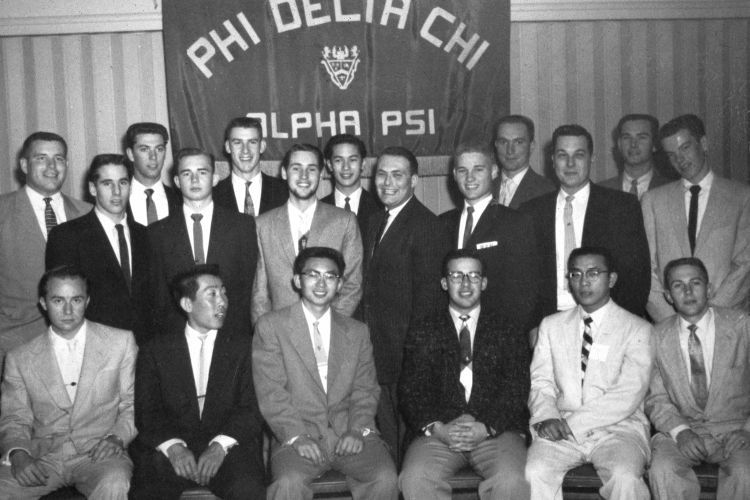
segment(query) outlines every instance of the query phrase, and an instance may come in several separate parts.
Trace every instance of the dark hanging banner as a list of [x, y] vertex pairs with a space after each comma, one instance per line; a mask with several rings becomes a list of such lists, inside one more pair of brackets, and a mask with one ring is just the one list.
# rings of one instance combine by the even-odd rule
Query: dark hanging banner
[[509, 110], [509, 47], [510, 15], [509, 0], [163, 0], [163, 25], [168, 99], [174, 147], [200, 146], [222, 158], [224, 127], [232, 117], [246, 115], [261, 119], [268, 144], [265, 159], [279, 159], [293, 142], [323, 143], [335, 133], [351, 133], [363, 137], [372, 155], [390, 145], [403, 145], [419, 155], [448, 155], [460, 141], [488, 139], [493, 121]]

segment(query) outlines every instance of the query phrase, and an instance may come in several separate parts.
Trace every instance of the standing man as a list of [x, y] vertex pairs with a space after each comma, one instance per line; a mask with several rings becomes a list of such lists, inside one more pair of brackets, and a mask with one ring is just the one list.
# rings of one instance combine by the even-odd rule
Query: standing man
[[647, 500], [651, 497], [642, 477], [649, 455], [649, 423], [643, 412], [643, 404], [651, 373], [653, 353], [651, 324], [619, 307], [609, 296], [619, 276], [608, 250], [600, 247], [580, 247], [571, 253], [567, 273], [571, 291], [577, 303], [575, 308], [546, 317], [541, 324], [531, 366], [531, 389], [529, 398], [530, 422], [534, 439], [528, 453], [526, 476], [531, 486], [531, 499], [562, 500], [562, 481], [567, 471], [586, 462], [593, 463], [603, 483], [598, 493], [606, 499]]
[[665, 301], [665, 289], [662, 281], [663, 271], [667, 263], [677, 258], [692, 256], [702, 260], [714, 285], [714, 295], [709, 299], [712, 305], [749, 311], [750, 307], [748, 294], [750, 290], [750, 188], [745, 184], [718, 177], [712, 171], [708, 161], [708, 142], [702, 120], [694, 115], [682, 115], [662, 126], [659, 134], [662, 146], [670, 161], [682, 178], [649, 193], [643, 199], [643, 213], [651, 254], [651, 291], [648, 302], [648, 312], [656, 322], [673, 315], [674, 309]]
[[231, 172], [229, 176], [218, 183], [214, 190], [214, 199], [217, 205], [253, 216], [259, 215], [284, 204], [288, 197], [288, 189], [283, 180], [261, 173], [260, 158], [266, 147], [261, 122], [255, 118], [245, 117], [238, 117], [231, 120], [225, 130], [224, 148], [231, 161]]
[[553, 146], [552, 161], [561, 186], [560, 191], [546, 194], [524, 204], [520, 209], [532, 215], [541, 257], [541, 309], [543, 315], [574, 308], [576, 304], [565, 278], [568, 256], [573, 249], [582, 246], [599, 246], [608, 248], [621, 272], [612, 292], [613, 299], [628, 311], [639, 316], [644, 316], [649, 287], [648, 264], [648, 245], [643, 224], [643, 218], [637, 199], [625, 193], [606, 189], [591, 183], [589, 178], [593, 155], [593, 143], [590, 133], [579, 125], [562, 125], [554, 131], [552, 141]]
[[443, 310], [444, 299], [439, 285], [441, 260], [450, 248], [447, 232], [439, 219], [413, 195], [419, 179], [417, 160], [409, 150], [401, 147], [389, 147], [384, 150], [377, 161], [375, 180], [378, 195], [385, 209], [375, 213], [368, 223], [368, 241], [363, 313], [371, 333], [378, 379], [381, 389], [381, 397], [378, 409], [378, 426], [394, 457], [399, 457], [405, 429], [399, 413], [397, 385], [402, 364], [403, 346], [410, 323], [424, 316], [434, 316]]
[[458, 146], [453, 158], [453, 178], [464, 199], [463, 206], [444, 213], [440, 216], [452, 238], [452, 248], [476, 250], [487, 264], [483, 274], [488, 278], [487, 290], [482, 294], [482, 302], [486, 309], [507, 315], [512, 314], [518, 325], [529, 330], [538, 325], [537, 300], [540, 285], [538, 279], [539, 263], [534, 232], [530, 229], [533, 223], [530, 217], [496, 203], [492, 197], [492, 182], [498, 175], [498, 169], [492, 159], [492, 154], [485, 145], [462, 144]]
[[88, 498], [127, 499], [132, 463], [126, 452], [127, 446], [136, 434], [133, 405], [133, 387], [137, 348], [132, 333], [85, 320], [84, 313], [89, 300], [87, 278], [73, 266], [62, 266], [46, 272], [39, 283], [39, 303], [49, 319], [49, 328], [33, 325], [28, 333], [33, 340], [11, 351], [7, 357], [2, 388], [0, 427], [0, 499], [38, 498], [65, 486], [74, 486]]
[[46, 268], [51, 269], [64, 264], [74, 265], [83, 271], [89, 279], [91, 301], [86, 311], [87, 319], [110, 326], [133, 331], [140, 345], [147, 335], [149, 254], [146, 228], [126, 217], [132, 175], [126, 166], [124, 156], [116, 154], [101, 154], [94, 158], [88, 172], [88, 183], [89, 193], [95, 200], [95, 208], [86, 215], [55, 227], [50, 233], [46, 249]]
[[340, 314], [332, 309], [333, 300], [341, 288], [346, 265], [340, 251], [325, 247], [307, 247], [295, 258], [293, 281], [302, 298], [296, 303], [265, 315], [258, 322], [253, 340], [253, 376], [261, 411], [273, 434], [271, 457], [272, 482], [267, 497], [274, 500], [312, 499], [311, 482], [329, 469], [337, 470], [346, 475], [354, 499], [395, 500], [398, 496], [395, 466], [375, 428], [374, 420], [379, 393], [368, 330], [364, 324]]
[[529, 498], [529, 488], [524, 476], [528, 415], [526, 407], [529, 383], [529, 357], [526, 336], [520, 326], [479, 303], [488, 281], [480, 254], [470, 249], [452, 250], [445, 258], [441, 286], [448, 293], [449, 308], [437, 317], [427, 318], [410, 329], [405, 346], [403, 370], [400, 381], [401, 409], [415, 439], [407, 451], [400, 479], [400, 487], [406, 499], [451, 499], [451, 488], [447, 480], [458, 470], [468, 465], [484, 478], [478, 489], [481, 499], [523, 500]]
[[533, 121], [528, 117], [521, 115], [509, 115], [500, 119], [495, 130], [495, 154], [501, 165], [500, 187], [497, 191], [497, 200], [502, 205], [517, 209], [525, 202], [543, 194], [555, 191], [555, 185], [548, 179], [538, 174], [531, 168], [529, 163], [530, 157], [535, 147], [535, 129]]
[[225, 500], [242, 500], [264, 497], [263, 463], [261, 459], [261, 431], [262, 421], [257, 405], [252, 378], [250, 337], [243, 331], [237, 331], [224, 326], [227, 310], [231, 305], [217, 268], [212, 265], [199, 265], [174, 278], [173, 284], [174, 297], [187, 319], [186, 323], [164, 335], [156, 336], [140, 351], [136, 372], [136, 423], [139, 433], [134, 450], [135, 469], [133, 499], [179, 499], [182, 491], [200, 484]]
[[652, 440], [653, 454], [648, 476], [655, 499], [699, 499], [700, 485], [691, 467], [703, 462], [720, 464], [717, 500], [750, 499], [750, 321], [744, 312], [708, 305], [713, 291], [706, 268], [698, 258], [686, 257], [669, 262], [665, 267], [666, 299], [677, 309], [677, 314], [659, 323], [655, 328], [656, 348], [656, 364], [645, 409], [658, 432]]
[[39, 309], [37, 287], [40, 276], [44, 273], [45, 249], [48, 231], [57, 224], [82, 216], [92, 208], [88, 203], [75, 200], [61, 193], [61, 189], [66, 177], [68, 167], [66, 142], [60, 135], [48, 132], [35, 132], [25, 139], [20, 154], [20, 168], [26, 179], [26, 186], [16, 191], [0, 196], [0, 361], [9, 350], [30, 340], [28, 334], [44, 327], [44, 319]]
[[214, 264], [218, 266], [227, 295], [232, 304], [225, 321], [226, 327], [234, 332], [252, 333], [250, 317], [252, 286], [257, 263], [258, 249], [254, 218], [216, 205], [212, 201], [212, 187], [216, 179], [213, 157], [201, 149], [187, 148], [178, 152], [175, 158], [176, 165], [174, 183], [181, 191], [184, 201], [182, 209], [149, 228], [152, 300], [152, 332], [157, 335], [183, 323], [178, 304], [173, 302], [168, 285], [175, 276], [186, 271], [199, 264]]
[[363, 172], [366, 153], [365, 145], [360, 138], [350, 134], [339, 134], [332, 137], [327, 143], [324, 149], [324, 156], [327, 169], [333, 177], [334, 183], [334, 189], [332, 193], [320, 200], [356, 214], [361, 235], [364, 239], [367, 234], [367, 223], [370, 216], [380, 208], [380, 204], [376, 197], [362, 187], [361, 176]]
[[174, 188], [163, 184], [161, 177], [166, 154], [168, 135], [166, 128], [162, 124], [147, 122], [141, 122], [130, 125], [125, 135], [126, 149], [126, 154], [133, 167], [133, 172], [128, 209], [134, 220], [145, 227], [180, 210], [181, 201], [179, 192]]
[[316, 194], [323, 167], [322, 153], [317, 147], [307, 144], [295, 144], [286, 153], [281, 163], [282, 175], [288, 184], [289, 198], [286, 204], [258, 217], [259, 260], [253, 289], [252, 314], [254, 324], [265, 313], [283, 308], [297, 302], [298, 296], [292, 284], [292, 271], [294, 261], [299, 252], [308, 246], [323, 246], [335, 249], [342, 253], [347, 267], [341, 290], [333, 303], [334, 310], [346, 316], [352, 316], [362, 296], [362, 241], [354, 214], [317, 201]]
[[615, 131], [617, 152], [623, 164], [623, 170], [621, 174], [601, 182], [601, 186], [630, 193], [636, 196], [640, 200], [645, 192], [669, 182], [670, 180], [660, 173], [656, 167], [654, 156], [656, 152], [659, 123], [655, 117], [647, 114], [628, 114], [621, 118]]

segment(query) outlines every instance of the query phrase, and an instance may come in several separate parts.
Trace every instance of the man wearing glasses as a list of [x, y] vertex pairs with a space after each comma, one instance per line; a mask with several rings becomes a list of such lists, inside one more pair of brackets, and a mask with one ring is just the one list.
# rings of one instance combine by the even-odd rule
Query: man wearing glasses
[[608, 249], [595, 247], [582, 247], [572, 251], [568, 263], [567, 280], [577, 307], [546, 317], [541, 324], [531, 366], [531, 387], [529, 403], [533, 441], [528, 453], [526, 475], [531, 487], [531, 499], [562, 499], [562, 481], [567, 471], [584, 463], [592, 462], [604, 484], [598, 493], [606, 499], [649, 499], [649, 492], [642, 478], [649, 455], [649, 424], [643, 410], [653, 362], [652, 328], [650, 324], [619, 306], [609, 296], [619, 277]]
[[479, 254], [471, 249], [452, 250], [444, 259], [441, 286], [448, 293], [449, 307], [438, 316], [426, 318], [411, 328], [406, 340], [399, 396], [401, 409], [413, 440], [406, 454], [400, 480], [400, 486], [406, 500], [420, 498], [451, 499], [451, 487], [447, 480], [460, 468], [469, 465], [484, 479], [479, 488], [480, 498], [523, 500], [529, 498], [529, 488], [525, 478], [527, 414], [525, 406], [528, 397], [529, 357], [522, 326], [494, 313], [492, 308], [480, 306], [480, 298], [488, 283]]

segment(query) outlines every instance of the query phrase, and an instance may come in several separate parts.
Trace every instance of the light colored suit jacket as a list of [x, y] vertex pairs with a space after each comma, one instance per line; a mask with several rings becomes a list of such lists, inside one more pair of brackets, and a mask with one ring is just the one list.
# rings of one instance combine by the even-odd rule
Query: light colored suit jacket
[[646, 411], [658, 431], [667, 433], [678, 426], [686, 425], [701, 435], [711, 434], [716, 437], [724, 433], [743, 428], [750, 432], [750, 319], [745, 312], [715, 307], [714, 311], [715, 331], [715, 343], [708, 401], [704, 410], [698, 407], [693, 397], [688, 378], [688, 368], [679, 345], [679, 316], [675, 315], [661, 322], [655, 327], [656, 347], [655, 367], [646, 404]]
[[[648, 455], [648, 442], [649, 424], [643, 411], [643, 404], [650, 378], [653, 360], [652, 326], [611, 301], [609, 313], [596, 332], [583, 383], [581, 377], [582, 320], [578, 307], [548, 316], [541, 323], [531, 366], [531, 389], [529, 399], [530, 425], [552, 418], [566, 420], [576, 440], [580, 443], [588, 438], [595, 438], [603, 433], [611, 433], [635, 437]], [[600, 358], [594, 354], [594, 349], [602, 349]]]
[[[252, 319], [254, 324], [265, 313], [291, 305], [298, 300], [299, 296], [292, 283], [296, 241], [292, 240], [287, 203], [256, 218], [259, 253], [252, 298]], [[337, 207], [318, 201], [315, 210], [307, 242], [308, 247], [318, 246], [329, 247], [340, 251], [343, 255], [346, 267], [343, 278], [343, 285], [332, 307], [345, 316], [352, 316], [362, 296], [362, 265], [363, 247], [356, 216]]]
[[[697, 236], [694, 256], [701, 259], [706, 266], [710, 281], [714, 287], [715, 295], [711, 301], [712, 305], [748, 310], [748, 293], [750, 289], [750, 189], [747, 185], [715, 176], [713, 181], [706, 208]], [[678, 180], [646, 193], [642, 200], [644, 223], [649, 243], [651, 259], [651, 287], [647, 309], [653, 320], [659, 321], [674, 314], [674, 310], [666, 301], [663, 295], [663, 270], [670, 260], [691, 256], [687, 230], [687, 222], [682, 181]]]
[[[44, 327], [42, 315], [38, 307], [38, 283], [45, 270], [45, 253], [46, 239], [39, 226], [26, 191], [22, 189], [0, 196], [0, 351], [7, 352], [29, 340], [23, 333], [33, 331], [35, 327]], [[63, 196], [67, 221], [81, 216], [91, 210], [90, 204]]]
[[324, 391], [318, 370], [308, 327], [300, 301], [291, 306], [265, 315], [257, 323], [253, 340], [253, 377], [260, 410], [278, 442], [283, 443], [295, 436], [306, 434], [330, 444], [348, 430], [375, 429], [374, 421], [380, 390], [376, 378], [372, 347], [367, 326], [360, 322], [332, 311], [331, 334], [328, 363], [327, 392]]
[[7, 357], [2, 390], [0, 426], [0, 452], [4, 455], [12, 448], [22, 448], [37, 458], [60, 451], [64, 443], [71, 442], [78, 454], [86, 453], [101, 439], [110, 434], [117, 435], [126, 445], [135, 437], [134, 412], [134, 372], [137, 349], [133, 334], [128, 331], [116, 329], [92, 322], [87, 322], [86, 346], [75, 401], [69, 399], [46, 328], [39, 329], [35, 338], [26, 344], [10, 352]]

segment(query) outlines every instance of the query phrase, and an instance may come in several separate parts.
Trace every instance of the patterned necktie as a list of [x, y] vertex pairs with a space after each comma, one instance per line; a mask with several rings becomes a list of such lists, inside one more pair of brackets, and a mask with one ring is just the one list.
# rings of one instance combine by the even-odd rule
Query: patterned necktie
[[634, 178], [631, 182], [631, 186], [629, 192], [629, 193], [635, 195], [637, 198], [638, 194], [638, 181], [635, 179]]
[[45, 206], [44, 215], [46, 228], [48, 234], [51, 229], [57, 225], [57, 221], [55, 213], [51, 205], [52, 197], [44, 197]]
[[129, 253], [127, 242], [124, 231], [124, 228], [122, 224], [116, 224], [115, 227], [117, 231], [118, 239], [119, 253], [120, 265], [128, 288], [130, 291], [131, 281], [131, 273]]
[[507, 178], [503, 178], [501, 185], [499, 197], [499, 202], [501, 205], [508, 206], [512, 198], [509, 195], [510, 185], [511, 179], [506, 177]]
[[474, 208], [471, 206], [467, 206], [466, 211], [467, 212], [465, 225], [464, 232], [462, 240], [462, 248], [467, 248], [472, 233], [473, 227], [473, 216]]
[[582, 345], [581, 354], [581, 367], [582, 383], [584, 378], [588, 362], [590, 352], [593, 341], [591, 327], [592, 319], [589, 315], [583, 319], [584, 325]]
[[344, 210], [351, 212], [350, 197], [346, 196], [345, 199]]
[[155, 205], [152, 197], [154, 190], [150, 188], [145, 189], [146, 199], [147, 225], [150, 225], [155, 222], [158, 221], [158, 217]]
[[468, 315], [461, 315], [460, 318], [462, 322], [461, 329], [459, 333], [460, 357], [460, 368], [462, 369], [469, 365], [472, 361], [472, 353], [470, 333], [467, 322], [471, 317]]
[[250, 187], [252, 183], [251, 181], [246, 181], [246, 189], [244, 205], [244, 213], [248, 215], [255, 216], [255, 210], [253, 202], [250, 191]]
[[701, 343], [696, 333], [697, 325], [692, 324], [687, 327], [690, 332], [688, 339], [688, 350], [690, 361], [691, 383], [691, 391], [697, 404], [701, 409], [705, 408], [708, 397], [707, 377], [705, 368], [702, 348]]
[[565, 199], [566, 201], [564, 208], [563, 217], [565, 232], [564, 261], [562, 266], [567, 267], [567, 263], [571, 252], [576, 248], [576, 243], [575, 230], [572, 217], [573, 211], [572, 202], [575, 196], [571, 195], [567, 195]]
[[203, 236], [202, 227], [200, 222], [203, 217], [203, 214], [192, 214], [191, 217], [193, 220], [193, 228], [194, 250], [195, 264], [205, 264], [205, 258], [203, 244]]
[[702, 188], [698, 185], [694, 185], [690, 187], [691, 198], [689, 206], [688, 229], [688, 235], [691, 251], [691, 255], [694, 255], [697, 231], [698, 207], [699, 193]]
[[388, 209], [386, 209], [384, 217], [379, 227], [377, 235], [373, 245], [373, 254], [378, 246], [380, 241], [384, 235], [385, 231], [389, 218], [390, 214]]
[[298, 254], [302, 252], [306, 247], [308, 242], [308, 237], [307, 233], [304, 233], [298, 240]]
[[323, 343], [322, 336], [319, 329], [319, 322], [315, 321], [313, 324], [314, 351], [316, 362], [323, 387], [327, 387], [327, 377], [328, 353]]
[[208, 362], [206, 350], [206, 342], [207, 334], [202, 334], [198, 336], [201, 343], [199, 357], [199, 368], [197, 394], [199, 409], [199, 415], [202, 416], [203, 409], [204, 409], [206, 389], [208, 373]]

